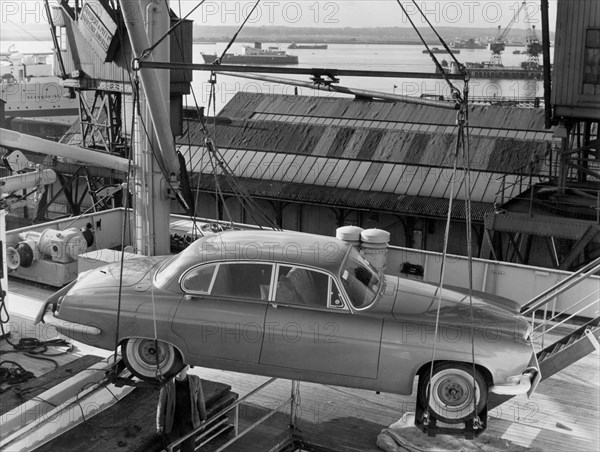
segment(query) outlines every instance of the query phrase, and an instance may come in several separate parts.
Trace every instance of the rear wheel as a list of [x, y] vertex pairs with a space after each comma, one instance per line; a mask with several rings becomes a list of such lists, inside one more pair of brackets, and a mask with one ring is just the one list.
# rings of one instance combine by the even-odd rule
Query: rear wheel
[[144, 380], [155, 380], [158, 378], [167, 379], [172, 377], [180, 371], [183, 366], [181, 354], [172, 345], [152, 339], [136, 338], [128, 340], [122, 344], [121, 348], [124, 361], [128, 369], [137, 377]]
[[[472, 366], [461, 363], [444, 363], [434, 366], [433, 375], [430, 380], [431, 369], [429, 369], [420, 377], [424, 379], [420, 386], [421, 390], [418, 396], [423, 407], [429, 406], [429, 412], [435, 418], [443, 422], [451, 424], [461, 423], [472, 418], [484, 409], [487, 403], [488, 387], [481, 373], [476, 368], [474, 378]], [[474, 398], [477, 406], [477, 413], [475, 413]]]

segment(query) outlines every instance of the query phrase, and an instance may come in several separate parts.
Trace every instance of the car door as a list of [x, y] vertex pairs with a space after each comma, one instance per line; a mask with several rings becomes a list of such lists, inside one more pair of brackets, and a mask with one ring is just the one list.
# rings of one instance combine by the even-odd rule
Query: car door
[[227, 262], [206, 264], [194, 267], [182, 276], [180, 283], [185, 294], [179, 304], [172, 326], [173, 331], [185, 340], [187, 352], [191, 355], [257, 363], [263, 339], [263, 326], [274, 268], [274, 264], [251, 262]]
[[298, 369], [298, 371], [317, 372], [375, 379], [377, 375], [383, 321], [379, 318], [352, 314], [334, 278], [326, 273], [312, 269], [279, 264], [277, 268], [277, 284], [274, 284], [267, 310], [262, 350], [260, 357], [260, 364]]

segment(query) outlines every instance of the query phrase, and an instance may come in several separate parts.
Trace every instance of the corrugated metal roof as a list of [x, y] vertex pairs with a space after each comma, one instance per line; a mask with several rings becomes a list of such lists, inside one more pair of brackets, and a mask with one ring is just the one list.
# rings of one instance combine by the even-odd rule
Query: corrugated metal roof
[[[218, 116], [231, 120], [216, 126], [216, 143], [222, 149], [227, 148], [286, 153], [380, 162], [391, 162], [415, 165], [452, 167], [457, 133], [455, 111], [421, 105], [303, 96], [294, 96], [248, 93], [237, 93]], [[537, 174], [545, 171], [545, 157], [552, 147], [552, 131], [544, 130], [544, 116], [541, 110], [491, 106], [472, 106], [470, 114], [470, 143], [471, 169], [511, 174]], [[194, 144], [199, 144], [199, 125], [190, 124]]]
[[[243, 178], [238, 178], [237, 182], [243, 185], [250, 195], [256, 198], [282, 200], [304, 203], [349, 208], [398, 214], [402, 214], [433, 218], [445, 218], [448, 210], [448, 200], [422, 196], [400, 195], [370, 191], [324, 187], [284, 182]], [[472, 202], [472, 220], [476, 222], [483, 222], [485, 213], [494, 212], [494, 206], [490, 203]], [[214, 193], [215, 187], [214, 177], [201, 177], [199, 182], [194, 180], [192, 185], [201, 191]], [[454, 200], [452, 218], [463, 221], [466, 217], [465, 201]], [[224, 176], [218, 176], [220, 188], [223, 193], [231, 195], [236, 194]]]
[[[249, 119], [253, 113], [260, 112], [276, 114], [322, 117], [366, 119], [455, 126], [456, 115], [455, 111], [424, 105], [385, 102], [310, 96], [278, 95], [254, 93], [238, 93], [222, 110], [219, 116], [243, 120]], [[546, 133], [543, 110], [503, 106], [471, 105], [469, 112], [470, 126], [488, 128], [513, 130], [534, 130]]]

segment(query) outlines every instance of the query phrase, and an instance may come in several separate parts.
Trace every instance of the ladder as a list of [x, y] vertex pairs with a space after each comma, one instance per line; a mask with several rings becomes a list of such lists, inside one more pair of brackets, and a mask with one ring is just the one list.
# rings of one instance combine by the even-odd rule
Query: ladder
[[[600, 302], [600, 286], [592, 292], [573, 302], [568, 309], [577, 308], [575, 312], [566, 316], [563, 310], [548, 317], [548, 304], [560, 294], [576, 286], [577, 284], [600, 270], [600, 258], [597, 258], [566, 278], [537, 296], [521, 307], [521, 314], [525, 316], [531, 315], [533, 330], [533, 340], [541, 343], [541, 349], [536, 354], [542, 381], [546, 379], [596, 350], [600, 350], [600, 316], [597, 316], [548, 346], [544, 344], [546, 335], [551, 331], [557, 332], [565, 327], [565, 324], [579, 313], [594, 305], [598, 306]], [[512, 398], [514, 396], [501, 395], [490, 393], [488, 399], [488, 411]], [[536, 319], [542, 311], [541, 321]], [[537, 326], [535, 320], [540, 321]]]

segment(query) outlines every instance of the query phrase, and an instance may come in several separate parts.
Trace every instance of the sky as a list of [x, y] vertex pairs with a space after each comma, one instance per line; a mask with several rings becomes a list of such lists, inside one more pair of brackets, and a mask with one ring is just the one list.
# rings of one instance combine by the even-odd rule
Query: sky
[[[387, 27], [391, 26], [410, 27], [409, 16], [418, 27], [427, 25], [417, 8], [422, 10], [434, 26], [487, 27], [506, 26], [514, 16], [523, 1], [517, 0], [476, 1], [472, 0], [400, 0], [407, 13], [403, 11], [396, 0], [317, 0], [276, 1], [262, 0], [250, 18], [247, 24], [258, 25], [280, 25], [314, 27]], [[197, 25], [241, 24], [251, 11], [256, 1], [225, 1], [208, 0], [191, 16]], [[528, 1], [526, 9], [532, 23], [541, 28], [540, 0]], [[550, 0], [550, 22], [553, 30], [556, 19], [556, 0]], [[183, 14], [189, 12], [197, 2], [188, 0], [181, 0]], [[514, 28], [527, 28], [524, 11], [514, 23]], [[171, 6], [178, 12], [179, 2], [174, 0]]]
[[[434, 26], [481, 27], [506, 27], [521, 5], [521, 0], [413, 0], [401, 0], [400, 3], [406, 8], [406, 15], [395, 0], [261, 0], [248, 21], [248, 25], [263, 26], [269, 25], [303, 27], [410, 27], [409, 16], [419, 28], [427, 25], [416, 7], [423, 11]], [[206, 0], [191, 16], [196, 25], [240, 25], [252, 10], [256, 0]], [[0, 0], [0, 25], [15, 24], [44, 23], [46, 16], [42, 0]], [[186, 14], [199, 4], [199, 0], [170, 0], [171, 8], [177, 13]], [[532, 23], [541, 29], [540, 0], [527, 1], [526, 8]], [[550, 29], [555, 30], [556, 12], [556, 0], [550, 0]], [[523, 12], [514, 24], [514, 28], [527, 28], [525, 16]], [[50, 4], [56, 4], [58, 0], [50, 0]]]

